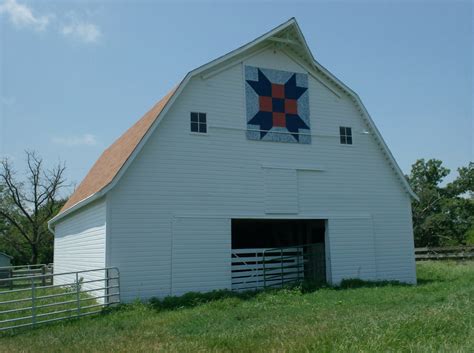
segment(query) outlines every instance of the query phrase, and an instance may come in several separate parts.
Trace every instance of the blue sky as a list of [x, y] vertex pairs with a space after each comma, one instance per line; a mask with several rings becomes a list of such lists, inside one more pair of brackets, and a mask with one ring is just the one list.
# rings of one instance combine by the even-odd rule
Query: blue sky
[[470, 1], [401, 1], [223, 2], [204, 2], [100, 1], [76, 2], [0, 0], [0, 155], [11, 157], [19, 169], [23, 168], [24, 149], [36, 149], [50, 164], [61, 160], [67, 163], [67, 177], [70, 182], [79, 182], [103, 150], [140, 117], [189, 71], [242, 45], [294, 16], [297, 20], [317, 60], [359, 94], [403, 171], [408, 174], [411, 164], [418, 158], [439, 158], [452, 170], [473, 160], [473, 7]]

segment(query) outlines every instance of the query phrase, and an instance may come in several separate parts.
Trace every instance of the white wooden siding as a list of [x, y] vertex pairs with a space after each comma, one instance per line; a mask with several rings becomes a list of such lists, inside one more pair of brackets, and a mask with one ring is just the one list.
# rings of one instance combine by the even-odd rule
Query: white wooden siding
[[[70, 216], [57, 223], [55, 227], [54, 250], [54, 273], [57, 274], [68, 272], [80, 271], [101, 268], [105, 267], [106, 212], [106, 200], [102, 199], [87, 206]], [[80, 275], [84, 281], [103, 279], [105, 274], [102, 270], [97, 272], [85, 273]], [[54, 276], [55, 284], [68, 284], [75, 281], [75, 275]], [[100, 281], [92, 283], [85, 283], [83, 286], [84, 289], [104, 288], [104, 282]], [[97, 296], [105, 295], [103, 291], [90, 292]]]
[[265, 182], [265, 212], [271, 214], [271, 213], [282, 214], [298, 213], [298, 198], [297, 183], [296, 170], [292, 169], [279, 169], [266, 167], [264, 168]]
[[172, 295], [181, 295], [190, 291], [196, 291], [205, 292], [218, 289], [231, 289], [231, 267], [230, 263], [231, 253], [230, 219], [204, 218], [178, 218], [173, 221], [172, 248], [172, 272], [171, 291]]
[[[108, 230], [110, 234], [110, 265], [119, 266], [121, 273], [122, 297], [128, 301], [136, 297], [164, 296], [173, 293], [171, 286], [172, 261], [172, 223], [174, 217], [185, 215], [197, 218], [268, 217], [293, 217], [334, 219], [363, 214], [373, 218], [376, 279], [398, 279], [414, 283], [413, 237], [410, 225], [409, 197], [372, 135], [363, 133], [367, 128], [353, 102], [342, 93], [340, 98], [314, 78], [309, 77], [309, 95], [312, 141], [310, 145], [246, 140], [246, 123], [243, 64], [304, 73], [304, 68], [294, 62], [281, 52], [269, 50], [204, 80], [198, 77], [192, 79], [129, 168], [108, 196], [110, 211]], [[264, 165], [287, 166], [296, 170], [295, 197], [298, 203], [296, 213], [294, 207], [286, 213], [267, 215]], [[207, 112], [208, 134], [190, 134], [189, 129], [190, 111]], [[339, 145], [339, 126], [351, 126], [354, 145]], [[349, 263], [354, 253], [352, 249], [337, 242], [330, 248]], [[209, 224], [208, 235], [200, 233], [205, 244], [223, 227], [220, 223]], [[347, 277], [333, 266], [330, 272], [334, 279]], [[355, 227], [352, 236], [365, 235], [365, 227]], [[296, 168], [302, 166], [322, 166], [322, 168]], [[202, 250], [198, 242], [192, 244]]]
[[331, 272], [332, 276], [331, 280], [333, 284], [339, 284], [341, 280], [346, 279], [358, 278], [366, 280], [376, 280], [377, 276], [374, 237], [372, 222], [371, 218], [342, 218], [338, 219], [330, 219], [328, 223], [328, 233], [330, 240], [331, 266]]

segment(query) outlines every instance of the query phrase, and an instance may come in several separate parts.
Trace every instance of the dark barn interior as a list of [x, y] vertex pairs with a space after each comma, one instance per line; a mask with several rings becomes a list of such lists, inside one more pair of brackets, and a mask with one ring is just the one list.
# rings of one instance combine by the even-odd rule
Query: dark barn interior
[[[241, 251], [248, 248], [250, 253], [260, 249], [277, 249], [272, 253], [277, 254], [281, 251], [298, 251], [304, 264], [303, 266], [304, 278], [308, 280], [322, 281], [326, 280], [325, 232], [326, 226], [326, 220], [294, 219], [232, 219], [232, 249]], [[271, 265], [275, 265], [275, 259]]]
[[318, 243], [324, 243], [325, 233], [325, 220], [307, 220], [293, 219], [289, 220], [273, 219], [232, 219], [232, 249], [255, 248], [275, 248]]

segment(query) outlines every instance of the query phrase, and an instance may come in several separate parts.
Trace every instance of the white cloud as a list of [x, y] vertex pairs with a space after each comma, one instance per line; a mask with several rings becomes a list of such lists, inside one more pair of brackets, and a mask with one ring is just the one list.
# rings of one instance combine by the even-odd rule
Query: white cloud
[[5, 0], [0, 6], [0, 14], [6, 14], [11, 22], [18, 28], [32, 28], [33, 30], [40, 31], [45, 30], [50, 22], [50, 16], [38, 16], [33, 13], [32, 9], [25, 5], [19, 3], [14, 0]]
[[82, 16], [73, 11], [57, 16], [55, 14], [41, 15], [36, 14], [32, 8], [24, 4], [17, 3], [17, 0], [4, 0], [0, 5], [0, 15], [5, 15], [14, 26], [18, 28], [28, 28], [37, 31], [43, 31], [53, 26], [55, 31], [61, 34], [66, 38], [77, 40], [87, 44], [97, 43], [102, 36], [102, 32], [98, 25], [82, 19], [81, 17], [90, 17], [87, 10]]
[[57, 137], [52, 138], [52, 142], [56, 144], [68, 146], [94, 146], [98, 144], [97, 140], [95, 136], [91, 134], [86, 134], [79, 136]]
[[61, 28], [61, 33], [66, 37], [74, 38], [83, 42], [88, 43], [96, 43], [100, 38], [102, 34], [98, 26], [94, 24], [90, 23], [86, 23], [82, 22], [83, 23], [77, 23], [66, 25]]

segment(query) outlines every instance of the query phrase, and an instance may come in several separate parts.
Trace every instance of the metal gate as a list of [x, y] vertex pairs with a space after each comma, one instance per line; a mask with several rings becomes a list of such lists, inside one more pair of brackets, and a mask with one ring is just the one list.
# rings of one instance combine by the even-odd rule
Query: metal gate
[[232, 249], [232, 290], [238, 291], [262, 289], [272, 287], [282, 287], [289, 284], [300, 282], [305, 280], [318, 281], [325, 281], [325, 262], [324, 243], [316, 243], [280, 248], [240, 249]]
[[91, 315], [101, 312], [103, 308], [120, 303], [120, 274], [118, 268], [112, 267], [52, 274], [43, 274], [0, 279], [0, 285], [7, 283], [7, 287], [12, 289], [0, 291], [0, 331], [8, 330], [23, 327], [33, 327], [40, 324]]

